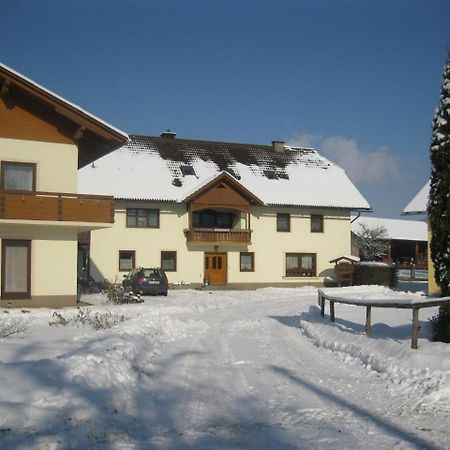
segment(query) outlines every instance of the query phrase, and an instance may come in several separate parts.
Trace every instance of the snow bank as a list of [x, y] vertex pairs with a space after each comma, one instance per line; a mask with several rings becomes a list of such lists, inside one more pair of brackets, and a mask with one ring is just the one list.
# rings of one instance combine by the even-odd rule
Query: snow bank
[[[411, 399], [411, 404], [405, 406], [419, 410], [424, 409], [431, 410], [438, 407], [450, 408], [450, 346], [442, 343], [433, 343], [423, 338], [419, 340], [419, 349], [415, 350], [410, 348], [410, 326], [390, 327], [383, 322], [385, 317], [399, 311], [390, 309], [375, 309], [374, 317], [382, 322], [372, 325], [372, 333], [370, 337], [366, 336], [362, 325], [352, 321], [358, 307], [340, 304], [335, 323], [322, 318], [318, 307], [310, 307], [309, 311], [300, 315], [300, 328], [303, 334], [310, 338], [316, 346], [334, 351], [341, 362], [350, 364], [359, 363], [376, 372], [385, 379], [392, 396], [403, 395]], [[430, 325], [426, 323], [420, 335], [430, 335]]]

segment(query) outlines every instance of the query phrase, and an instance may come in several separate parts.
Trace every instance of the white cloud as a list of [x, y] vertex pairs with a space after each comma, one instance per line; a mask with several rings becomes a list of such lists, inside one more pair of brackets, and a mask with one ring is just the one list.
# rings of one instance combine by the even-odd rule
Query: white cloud
[[387, 180], [400, 177], [399, 158], [386, 147], [381, 147], [373, 151], [369, 151], [361, 149], [355, 140], [340, 136], [323, 137], [305, 133], [297, 135], [288, 142], [289, 145], [296, 145], [316, 148], [319, 152], [344, 169], [348, 175], [355, 183], [362, 182], [373, 184]]

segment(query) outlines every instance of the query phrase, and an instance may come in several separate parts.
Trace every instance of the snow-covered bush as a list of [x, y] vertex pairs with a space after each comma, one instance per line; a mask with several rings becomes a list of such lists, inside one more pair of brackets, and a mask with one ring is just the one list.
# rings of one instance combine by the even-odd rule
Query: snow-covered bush
[[108, 329], [121, 323], [129, 319], [127, 316], [117, 313], [112, 313], [108, 311], [103, 313], [98, 312], [94, 314], [87, 308], [80, 308], [77, 314], [67, 318], [58, 312], [54, 312], [49, 323], [50, 326], [66, 326], [72, 324], [76, 326], [89, 326], [95, 330]]
[[355, 240], [360, 252], [360, 256], [363, 261], [379, 261], [387, 253], [388, 247], [388, 237], [386, 228], [383, 226], [370, 227], [363, 223], [359, 223], [359, 229], [355, 234]]
[[431, 321], [433, 328], [433, 340], [443, 342], [450, 343], [450, 310], [443, 308], [441, 308], [439, 313], [432, 318]]
[[8, 336], [16, 334], [25, 332], [29, 327], [31, 322], [30, 318], [8, 318], [4, 319], [0, 319], [0, 338], [8, 337]]
[[142, 303], [143, 300], [140, 294], [135, 294], [130, 291], [125, 291], [123, 286], [116, 284], [108, 283], [104, 285], [104, 289], [107, 295], [109, 303], [119, 304], [138, 303]]
[[398, 277], [398, 269], [394, 264], [390, 264], [373, 262], [360, 262], [355, 264], [354, 263], [353, 284], [356, 285], [378, 285], [390, 287], [394, 287], [396, 285]]

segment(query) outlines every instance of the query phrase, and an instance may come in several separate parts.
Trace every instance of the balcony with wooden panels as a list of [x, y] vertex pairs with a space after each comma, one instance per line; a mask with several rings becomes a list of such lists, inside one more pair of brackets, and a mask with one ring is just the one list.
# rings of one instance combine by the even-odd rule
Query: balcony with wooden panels
[[53, 221], [69, 223], [73, 222], [90, 223], [101, 223], [112, 224], [114, 221], [114, 202], [113, 197], [64, 193], [29, 191], [14, 191], [0, 190], [0, 220], [4, 219], [30, 221]]
[[186, 232], [187, 243], [192, 244], [224, 245], [229, 244], [251, 244], [251, 230], [243, 229], [245, 230], [225, 229], [202, 229], [192, 228], [185, 231]]

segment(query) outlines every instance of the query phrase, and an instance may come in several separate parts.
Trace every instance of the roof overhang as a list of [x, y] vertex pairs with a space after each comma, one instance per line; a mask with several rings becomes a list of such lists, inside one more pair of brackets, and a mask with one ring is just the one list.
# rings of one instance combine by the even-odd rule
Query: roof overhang
[[42, 86], [5, 65], [0, 62], [0, 97], [5, 97], [17, 95], [25, 96], [44, 109], [58, 115], [73, 124], [73, 130], [71, 138], [79, 149], [79, 168], [84, 166], [124, 144], [128, 139], [128, 134], [112, 126], [78, 106], [50, 91]]

